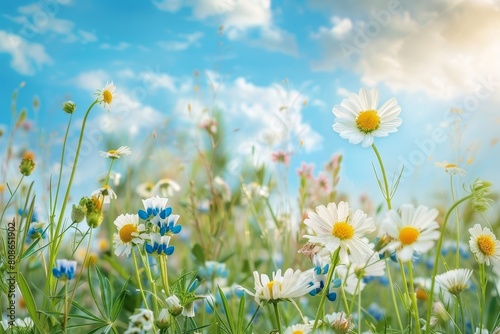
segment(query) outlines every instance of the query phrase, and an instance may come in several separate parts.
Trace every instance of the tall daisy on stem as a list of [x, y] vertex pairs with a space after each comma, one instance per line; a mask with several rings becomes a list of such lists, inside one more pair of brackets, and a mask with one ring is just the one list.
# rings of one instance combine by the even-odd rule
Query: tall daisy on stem
[[486, 293], [486, 288], [488, 281], [485, 265], [490, 266], [491, 264], [500, 262], [500, 241], [498, 241], [494, 233], [487, 227], [483, 227], [479, 224], [475, 224], [472, 228], [469, 229], [470, 236], [469, 245], [474, 256], [479, 265], [479, 279], [481, 291], [480, 308], [480, 313], [479, 330], [483, 330], [483, 324], [484, 308]]

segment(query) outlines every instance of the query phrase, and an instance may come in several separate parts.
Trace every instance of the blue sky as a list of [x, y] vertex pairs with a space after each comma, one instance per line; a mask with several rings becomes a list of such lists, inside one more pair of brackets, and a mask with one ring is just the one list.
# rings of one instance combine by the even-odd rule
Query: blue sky
[[[52, 133], [62, 133], [68, 118], [60, 109], [61, 103], [69, 99], [76, 101], [80, 119], [96, 91], [108, 81], [114, 82], [121, 97], [121, 105], [108, 113], [98, 107], [91, 115], [91, 126], [103, 132], [95, 144], [95, 152], [82, 162], [82, 168], [90, 167], [99, 150], [106, 150], [104, 136], [114, 136], [137, 152], [141, 139], [159, 131], [166, 120], [175, 120], [175, 131], [190, 133], [206, 114], [205, 109], [222, 111], [234, 154], [234, 166], [243, 163], [250, 147], [257, 147], [262, 160], [267, 161], [272, 150], [285, 149], [293, 152], [290, 178], [302, 161], [315, 162], [318, 168], [334, 153], [344, 153], [344, 163], [340, 187], [352, 196], [367, 193], [380, 200], [371, 165], [376, 160], [372, 150], [352, 145], [331, 130], [334, 119], [331, 109], [351, 92], [357, 92], [362, 86], [380, 89], [381, 101], [396, 97], [402, 109], [403, 124], [397, 133], [375, 141], [391, 174], [404, 162], [407, 167], [399, 192], [399, 202], [411, 200], [418, 193], [431, 193], [447, 188], [447, 176], [434, 166], [435, 162], [445, 160], [458, 163], [468, 172], [463, 182], [469, 183], [479, 176], [500, 184], [497, 168], [500, 162], [498, 139], [500, 96], [500, 5], [492, 0], [445, 0], [417, 2], [407, 0], [341, 1], [202, 0], [110, 1], [42, 0], [38, 2], [3, 2], [0, 23], [1, 106], [0, 125], [6, 131], [11, 124], [9, 108], [12, 91], [22, 82], [26, 83], [19, 94], [19, 107], [28, 106], [30, 120], [49, 138]], [[448, 117], [451, 108], [461, 108], [462, 130], [458, 149]], [[35, 94], [43, 103], [36, 116], [29, 107]], [[0, 139], [3, 149], [7, 142], [5, 136]], [[102, 127], [111, 119], [114, 127]], [[85, 185], [84, 176], [77, 181]]]

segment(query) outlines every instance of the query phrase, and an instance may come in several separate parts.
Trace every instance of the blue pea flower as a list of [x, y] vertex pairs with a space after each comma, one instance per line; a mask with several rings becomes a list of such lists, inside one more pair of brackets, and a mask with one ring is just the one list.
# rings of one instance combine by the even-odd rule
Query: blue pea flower
[[174, 246], [169, 246], [170, 236], [163, 236], [159, 233], [151, 233], [150, 238], [150, 242], [146, 243], [145, 246], [146, 252], [150, 254], [156, 253], [159, 255], [169, 255], [173, 254], [174, 250]]
[[53, 268], [52, 271], [53, 274], [57, 279], [65, 281], [67, 280], [71, 280], [74, 276], [76, 269], [77, 262], [64, 259], [60, 259], [56, 260], [56, 268]]

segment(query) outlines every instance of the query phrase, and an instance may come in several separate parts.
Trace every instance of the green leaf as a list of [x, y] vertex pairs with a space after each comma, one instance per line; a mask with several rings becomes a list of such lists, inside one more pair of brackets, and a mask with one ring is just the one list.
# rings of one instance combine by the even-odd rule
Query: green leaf
[[101, 298], [103, 304], [105, 308], [106, 314], [106, 318], [108, 318], [108, 320], [111, 313], [112, 305], [112, 291], [109, 280], [105, 277], [102, 274], [98, 267], [95, 267], [96, 271], [98, 275]]
[[205, 263], [205, 257], [204, 252], [202, 247], [198, 244], [198, 243], [194, 245], [191, 251], [195, 258], [199, 264], [204, 265]]
[[222, 302], [226, 317], [229, 327], [231, 333], [236, 333], [233, 316], [227, 300], [225, 295], [219, 285], [218, 287], [218, 291]]
[[103, 318], [107, 318], [106, 317], [101, 307], [95, 292], [95, 289], [92, 281], [91, 272], [91, 267], [90, 265], [87, 271], [88, 275], [88, 279], [89, 289], [96, 306], [98, 309], [100, 313]]
[[127, 280], [122, 288], [122, 289], [117, 298], [116, 298], [112, 308], [110, 316], [110, 320], [114, 322], [117, 319], [121, 312], [126, 298], [129, 292], [124, 288], [128, 285], [128, 280]]
[[45, 331], [37, 313], [37, 307], [31, 291], [27, 282], [21, 272], [17, 272], [17, 279], [18, 285], [26, 304], [26, 307], [38, 331], [44, 333]]
[[70, 317], [76, 317], [91, 320], [94, 322], [100, 323], [104, 322], [103, 320], [97, 317], [90, 312], [85, 308], [79, 304], [75, 301], [73, 301], [72, 305], [82, 312], [88, 316], [79, 315], [75, 314], [70, 314]]

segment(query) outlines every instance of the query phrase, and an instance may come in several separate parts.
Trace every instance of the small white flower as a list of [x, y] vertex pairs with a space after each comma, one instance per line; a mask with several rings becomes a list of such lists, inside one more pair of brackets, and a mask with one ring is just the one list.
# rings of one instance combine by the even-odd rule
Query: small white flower
[[93, 196], [97, 198], [102, 201], [102, 203], [106, 204], [110, 203], [110, 200], [115, 200], [117, 197], [116, 193], [115, 193], [109, 185], [102, 186], [104, 187], [98, 189], [91, 194], [91, 196]]
[[442, 162], [437, 162], [436, 161], [435, 166], [445, 169], [445, 171], [451, 175], [453, 175], [457, 174], [463, 177], [464, 176], [466, 175], [466, 171], [458, 167], [459, 166], [453, 163], [449, 163], [449, 162], [445, 160]]
[[129, 317], [129, 326], [127, 330], [123, 334], [144, 333], [145, 331], [149, 331], [153, 329], [154, 316], [152, 311], [145, 309], [137, 309], [138, 313], [134, 314]]
[[116, 88], [113, 82], [109, 83], [108, 81], [105, 86], [102, 90], [98, 90], [97, 93], [98, 97], [98, 101], [99, 103], [104, 105], [105, 108], [109, 111], [110, 111], [110, 106], [113, 100], [116, 96], [115, 92]]
[[358, 95], [354, 94], [350, 94], [349, 98], [343, 100], [341, 104], [334, 107], [332, 111], [336, 117], [333, 126], [333, 130], [338, 133], [342, 138], [347, 139], [353, 144], [357, 144], [361, 143], [363, 147], [368, 147], [372, 145], [375, 137], [381, 137], [388, 136], [389, 133], [396, 132], [402, 121], [399, 117], [401, 110], [394, 98], [390, 99], [378, 109], [377, 108], [379, 101], [379, 93], [377, 89], [372, 89], [369, 91], [365, 88], [361, 88]]
[[310, 324], [297, 324], [286, 328], [284, 332], [284, 334], [307, 334], [312, 333], [312, 325]]
[[127, 146], [122, 146], [117, 149], [113, 149], [106, 152], [102, 151], [100, 151], [100, 155], [111, 159], [118, 159], [123, 155], [129, 155], [132, 153], [131, 149]]
[[428, 251], [433, 247], [435, 242], [439, 237], [439, 224], [435, 221], [439, 212], [435, 209], [430, 209], [424, 206], [420, 206], [415, 209], [411, 204], [406, 204], [401, 206], [399, 213], [394, 210], [390, 210], [386, 215], [386, 217], [382, 223], [385, 231], [393, 240], [384, 248], [392, 251], [396, 250], [398, 258], [404, 262], [411, 261], [414, 251], [424, 253]]
[[375, 231], [376, 227], [372, 218], [370, 218], [362, 211], [358, 209], [353, 213], [347, 202], [340, 202], [338, 206], [334, 203], [329, 203], [327, 207], [323, 205], [316, 207], [316, 213], [310, 211], [309, 216], [303, 223], [310, 227], [316, 235], [303, 235], [312, 243], [319, 244], [323, 246], [332, 253], [340, 247], [340, 258], [343, 262], [347, 262], [348, 258], [357, 263], [363, 263], [374, 253], [364, 237], [365, 235]]
[[181, 188], [178, 183], [168, 178], [165, 178], [161, 179], [156, 183], [152, 189], [152, 194], [161, 196], [162, 197], [170, 197], [174, 196], [176, 192], [180, 192]]
[[472, 270], [468, 269], [454, 269], [446, 272], [442, 274], [436, 276], [436, 282], [442, 286], [447, 291], [452, 294], [457, 295], [462, 291], [468, 287], [468, 281], [472, 274]]
[[259, 275], [257, 271], [253, 272], [255, 283], [255, 294], [245, 289], [244, 290], [251, 295], [253, 295], [256, 302], [260, 304], [263, 301], [270, 301], [274, 302], [290, 298], [300, 297], [308, 293], [319, 286], [319, 282], [316, 282], [311, 285], [312, 279], [312, 272], [302, 272], [299, 270], [294, 271], [290, 268], [285, 271], [284, 275], [282, 275], [281, 269], [273, 273], [271, 280], [268, 275], [264, 274]]
[[469, 232], [471, 235], [469, 242], [470, 248], [476, 259], [478, 263], [486, 263], [489, 267], [492, 263], [496, 263], [500, 262], [500, 242], [496, 238], [495, 233], [494, 235], [488, 227], [482, 228], [480, 224], [475, 224], [474, 227], [469, 229]]
[[133, 214], [122, 214], [115, 219], [114, 223], [118, 230], [118, 233], [114, 233], [113, 240], [116, 255], [119, 256], [126, 255], [127, 257], [130, 253], [133, 245], [138, 244], [142, 245], [147, 237], [145, 234], [146, 228], [144, 224], [139, 224], [139, 218], [137, 214], [131, 215]]

